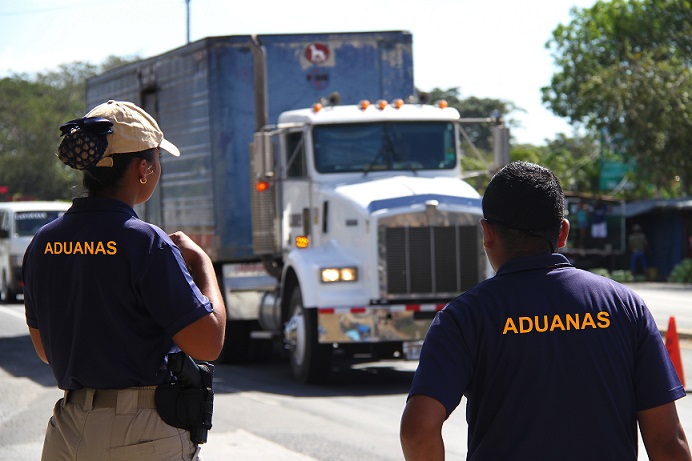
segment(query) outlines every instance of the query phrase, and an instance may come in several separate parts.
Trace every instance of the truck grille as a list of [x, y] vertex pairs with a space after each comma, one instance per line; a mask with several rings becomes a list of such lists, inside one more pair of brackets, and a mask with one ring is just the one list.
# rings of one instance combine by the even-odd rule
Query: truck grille
[[385, 254], [383, 260], [385, 267], [383, 272], [385, 297], [394, 298], [438, 297], [443, 296], [452, 297], [475, 286], [480, 280], [481, 272], [479, 249], [479, 231], [476, 225], [457, 225], [450, 226], [412, 227], [388, 227], [383, 229], [384, 233], [380, 233]]

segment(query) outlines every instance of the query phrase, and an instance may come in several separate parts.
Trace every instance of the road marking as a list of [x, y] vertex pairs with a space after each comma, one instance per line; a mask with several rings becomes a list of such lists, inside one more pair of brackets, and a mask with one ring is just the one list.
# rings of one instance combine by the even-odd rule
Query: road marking
[[279, 402], [277, 400], [266, 397], [262, 395], [256, 393], [244, 392], [242, 396], [250, 400], [268, 405], [274, 406], [278, 406]]
[[230, 432], [216, 432], [212, 429], [208, 435], [208, 443], [202, 446], [201, 455], [205, 461], [224, 461], [230, 459], [261, 461], [317, 461], [316, 459], [291, 450], [267, 439], [255, 435], [247, 431], [240, 429]]
[[2, 311], [10, 315], [20, 319], [25, 319], [25, 315], [23, 311], [17, 311], [7, 307], [1, 306], [0, 307], [0, 311]]
[[250, 400], [269, 405], [276, 406], [281, 404], [275, 399], [268, 397], [267, 394], [254, 391], [247, 391], [229, 386], [221, 384], [216, 384], [214, 388], [215, 392], [219, 393], [220, 392], [234, 393], [242, 396]]

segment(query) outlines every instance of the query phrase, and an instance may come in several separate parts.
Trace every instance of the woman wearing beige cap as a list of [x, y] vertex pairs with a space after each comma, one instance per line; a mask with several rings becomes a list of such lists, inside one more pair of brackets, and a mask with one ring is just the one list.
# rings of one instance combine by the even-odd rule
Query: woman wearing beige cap
[[179, 150], [165, 139], [156, 121], [142, 109], [129, 102], [109, 101], [91, 110], [84, 118], [65, 123], [58, 156], [69, 167], [83, 171], [86, 197], [76, 198], [65, 215], [38, 231], [27, 251], [24, 264], [26, 319], [38, 355], [52, 367], [57, 384], [66, 393], [56, 404], [46, 432], [42, 460], [192, 460], [200, 451], [185, 424], [170, 425], [162, 420], [156, 407], [168, 404], [156, 394], [172, 380], [167, 354], [182, 351], [199, 360], [216, 360], [224, 340], [225, 308], [210, 258], [182, 232], [166, 235], [160, 228], [139, 220], [133, 206], [146, 202], [154, 192], [161, 175], [160, 153], [161, 148], [178, 157]]

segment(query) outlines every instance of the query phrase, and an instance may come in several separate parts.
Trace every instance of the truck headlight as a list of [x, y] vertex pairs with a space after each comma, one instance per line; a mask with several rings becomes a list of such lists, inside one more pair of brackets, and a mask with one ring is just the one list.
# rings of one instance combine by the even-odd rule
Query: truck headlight
[[358, 277], [358, 272], [356, 267], [346, 267], [342, 268], [321, 268], [321, 280], [323, 283], [338, 282], [353, 282], [357, 281]]

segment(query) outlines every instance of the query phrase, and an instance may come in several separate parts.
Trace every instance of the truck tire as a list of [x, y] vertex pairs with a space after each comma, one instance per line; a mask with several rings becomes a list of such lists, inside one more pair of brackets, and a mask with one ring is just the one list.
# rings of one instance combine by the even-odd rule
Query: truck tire
[[314, 384], [326, 381], [331, 373], [331, 349], [330, 345], [319, 344], [318, 340], [317, 319], [317, 309], [306, 309], [303, 305], [300, 287], [296, 287], [291, 295], [289, 309], [290, 316], [285, 328], [285, 337], [288, 347], [292, 372], [295, 378], [301, 382]]

